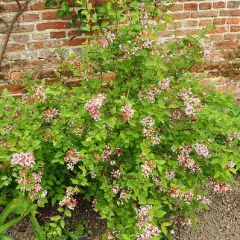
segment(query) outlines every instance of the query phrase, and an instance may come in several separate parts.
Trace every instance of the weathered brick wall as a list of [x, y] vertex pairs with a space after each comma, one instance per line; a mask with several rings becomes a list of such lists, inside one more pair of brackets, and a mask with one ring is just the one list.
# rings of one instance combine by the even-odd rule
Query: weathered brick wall
[[[239, 75], [240, 69], [240, 54], [233, 51], [239, 46], [240, 38], [240, 0], [233, 1], [229, 0], [176, 0], [176, 4], [171, 9], [170, 14], [174, 20], [174, 24], [168, 27], [166, 31], [161, 34], [165, 37], [182, 36], [189, 34], [195, 34], [208, 24], [214, 24], [216, 28], [209, 34], [210, 39], [214, 42], [215, 48], [212, 52], [211, 61], [206, 64], [205, 69], [208, 73], [208, 76], [215, 79], [219, 78], [232, 89], [237, 89], [240, 81]], [[56, 9], [45, 9], [43, 0], [32, 0], [28, 7], [26, 12], [22, 14], [15, 26], [8, 45], [0, 77], [0, 88], [6, 86], [10, 80], [17, 81], [21, 73], [25, 73], [31, 70], [37, 69], [48, 56], [50, 52], [63, 44], [69, 39], [76, 34], [76, 30], [69, 28], [68, 23], [68, 19], [60, 20], [56, 18]], [[0, 18], [2, 18], [7, 22], [11, 22], [11, 20], [18, 10], [18, 6], [14, 0], [0, 0], [0, 6], [4, 7], [5, 11], [0, 12]], [[54, 76], [54, 67], [60, 59], [51, 57], [45, 64], [44, 69], [40, 76]], [[66, 46], [77, 48], [81, 45], [86, 36], [83, 35], [69, 42]], [[6, 35], [5, 33], [6, 27], [0, 21], [0, 48], [3, 43]], [[12, 89], [13, 92], [18, 89]]]

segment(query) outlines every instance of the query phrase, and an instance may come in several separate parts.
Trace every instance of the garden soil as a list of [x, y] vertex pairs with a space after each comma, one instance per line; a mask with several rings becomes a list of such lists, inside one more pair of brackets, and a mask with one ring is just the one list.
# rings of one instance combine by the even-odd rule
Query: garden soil
[[[180, 229], [175, 240], [240, 240], [240, 186], [234, 186], [232, 191], [219, 194], [220, 193], [211, 193], [209, 196], [211, 202], [209, 211], [199, 213], [200, 221], [199, 231], [189, 228]], [[89, 239], [101, 240], [101, 235], [105, 230], [105, 222], [101, 220], [98, 215], [91, 209], [91, 205], [83, 201], [74, 213], [70, 223], [73, 227], [78, 221], [86, 221], [91, 231], [91, 236]], [[27, 219], [12, 228], [7, 234], [15, 240], [30, 240], [32, 235], [31, 224]], [[42, 212], [39, 217], [40, 222], [49, 220], [53, 211], [47, 210]]]
[[240, 240], [240, 186], [234, 186], [232, 192], [228, 191], [220, 194], [218, 193], [213, 193], [209, 195], [209, 199], [211, 200], [210, 209], [206, 211], [199, 214], [200, 220], [199, 232], [189, 228], [181, 229], [178, 236], [175, 240]]

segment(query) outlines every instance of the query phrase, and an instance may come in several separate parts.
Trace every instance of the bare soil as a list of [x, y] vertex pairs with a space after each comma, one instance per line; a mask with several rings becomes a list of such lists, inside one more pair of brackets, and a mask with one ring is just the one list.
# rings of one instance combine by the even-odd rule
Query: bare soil
[[200, 224], [198, 233], [196, 230], [188, 228], [182, 229], [181, 228], [180, 233], [177, 239], [182, 240], [240, 240], [240, 186], [234, 186], [232, 191], [228, 191], [220, 194], [218, 193], [212, 193], [208, 196], [211, 200], [210, 209], [206, 211], [199, 214], [200, 220]]
[[[211, 203], [208, 211], [206, 211], [199, 213], [200, 222], [199, 231], [197, 231], [192, 228], [181, 228], [175, 240], [240, 240], [240, 186], [234, 186], [232, 192], [229, 191], [221, 194], [212, 192], [209, 196]], [[92, 209], [91, 204], [84, 200], [81, 200], [76, 210], [72, 213], [72, 217], [68, 222], [73, 230], [79, 221], [86, 221], [88, 226], [90, 235], [89, 240], [100, 240], [102, 235], [106, 229], [106, 222], [100, 219], [99, 215]], [[30, 240], [32, 236], [31, 222], [26, 219], [8, 231], [8, 235], [10, 236], [15, 240]], [[53, 208], [46, 208], [41, 210], [38, 216], [39, 221], [41, 224], [49, 220], [56, 212]]]

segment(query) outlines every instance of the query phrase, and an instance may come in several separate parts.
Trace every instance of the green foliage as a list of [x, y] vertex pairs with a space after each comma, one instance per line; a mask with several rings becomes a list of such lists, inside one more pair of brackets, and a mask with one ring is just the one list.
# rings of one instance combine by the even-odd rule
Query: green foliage
[[[112, 235], [118, 239], [157, 239], [171, 238], [170, 231], [178, 224], [197, 223], [196, 210], [206, 208], [206, 186], [211, 187], [220, 192], [231, 189], [229, 185], [234, 182], [233, 176], [240, 166], [239, 161], [239, 107], [230, 96], [217, 91], [213, 86], [204, 86], [191, 70], [202, 63], [202, 50], [200, 41], [204, 36], [204, 30], [196, 37], [189, 36], [175, 41], [167, 41], [160, 36], [166, 22], [171, 22], [170, 18], [162, 11], [160, 6], [149, 1], [111, 1], [95, 9], [89, 2], [82, 1], [83, 8], [80, 10], [82, 30], [94, 33], [82, 48], [81, 57], [71, 53], [67, 57], [65, 51], [59, 50], [65, 59], [59, 67], [59, 78], [64, 71], [69, 71], [81, 80], [73, 89], [61, 83], [46, 85], [44, 81], [40, 84], [29, 87], [29, 94], [22, 98], [13, 98], [4, 90], [0, 103], [0, 151], [1, 165], [0, 180], [2, 194], [0, 200], [6, 203], [6, 196], [17, 198], [24, 196], [27, 200], [26, 208], [33, 206], [43, 207], [47, 202], [58, 207], [59, 215], [53, 217], [50, 224], [52, 237], [61, 236], [65, 231], [65, 218], [71, 217], [71, 212], [77, 204], [77, 195], [84, 195], [87, 200], [92, 201], [94, 208], [107, 222], [106, 238]], [[62, 12], [59, 16], [68, 11], [68, 6], [61, 0]], [[56, 4], [56, 1], [47, 1], [47, 5]], [[146, 232], [152, 237], [147, 238]]]

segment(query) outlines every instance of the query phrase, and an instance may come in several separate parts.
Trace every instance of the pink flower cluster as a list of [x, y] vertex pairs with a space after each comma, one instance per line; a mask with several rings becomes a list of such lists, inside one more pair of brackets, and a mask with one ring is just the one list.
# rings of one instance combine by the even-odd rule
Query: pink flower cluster
[[155, 125], [155, 120], [151, 117], [147, 117], [145, 118], [141, 121], [141, 125], [142, 124], [144, 128], [143, 128], [142, 132], [144, 136], [151, 140], [152, 144], [152, 145], [156, 145], [160, 143], [160, 138], [157, 128], [153, 127], [154, 123]]
[[111, 189], [115, 195], [119, 193], [120, 192], [120, 188], [117, 186], [112, 186]]
[[117, 204], [119, 205], [123, 205], [125, 201], [126, 203], [130, 197], [129, 195], [132, 191], [132, 189], [128, 188], [126, 189], [124, 189], [120, 191], [119, 201], [118, 199]]
[[212, 50], [216, 47], [215, 46], [212, 42], [210, 43], [205, 42], [201, 43], [201, 46], [203, 50], [202, 51], [203, 55], [205, 59], [205, 60], [209, 60], [211, 58], [211, 54]]
[[212, 187], [215, 192], [221, 193], [227, 191], [231, 191], [232, 189], [233, 188], [229, 185], [221, 182], [212, 181], [209, 185], [211, 187]]
[[161, 91], [166, 90], [170, 88], [170, 84], [171, 80], [168, 78], [165, 79], [161, 81], [159, 81], [158, 85], [160, 90], [163, 90]]
[[8, 134], [13, 130], [13, 126], [11, 125], [7, 125], [3, 127], [5, 128], [4, 129], [2, 133], [4, 134]]
[[127, 121], [133, 117], [134, 111], [131, 104], [128, 104], [124, 105], [121, 109], [121, 117], [122, 121], [125, 121], [123, 122]]
[[236, 132], [234, 132], [227, 137], [227, 141], [230, 146], [232, 146], [234, 140], [236, 140], [240, 141], [240, 135]]
[[155, 99], [157, 94], [161, 93], [160, 92], [158, 88], [153, 88], [151, 89], [143, 90], [139, 91], [138, 95], [139, 99], [143, 100], [147, 100], [152, 103], [155, 103], [156, 99]]
[[120, 170], [116, 170], [111, 172], [111, 177], [114, 179], [118, 179], [121, 175], [121, 174]]
[[113, 43], [116, 37], [114, 33], [108, 33], [107, 30], [103, 29], [103, 38], [98, 40], [99, 47], [100, 45], [103, 48], [105, 48], [109, 46], [109, 44]]
[[110, 161], [112, 155], [111, 148], [111, 144], [108, 144], [106, 148], [104, 150], [102, 154], [102, 159], [106, 162]]
[[191, 90], [192, 89], [182, 89], [179, 94], [180, 97], [184, 100], [185, 108], [185, 114], [188, 116], [195, 116], [202, 108], [202, 106], [200, 104], [200, 99], [194, 95], [193, 94]]
[[95, 98], [91, 98], [85, 105], [85, 107], [86, 111], [90, 114], [95, 121], [96, 121], [100, 120], [101, 112], [100, 114], [100, 109], [102, 106], [104, 102], [107, 97], [107, 95], [105, 94], [98, 94]]
[[47, 193], [47, 190], [43, 189], [41, 185], [40, 184], [42, 180], [43, 171], [42, 173], [42, 171], [35, 173], [37, 172], [32, 173], [32, 178], [27, 177], [26, 174], [26, 170], [21, 170], [19, 173], [20, 176], [17, 179], [18, 184], [22, 185], [20, 188], [22, 192], [28, 191], [29, 193], [29, 198], [32, 200], [36, 200], [37, 198], [37, 202], [38, 206], [40, 204], [42, 199], [46, 197]]
[[67, 168], [70, 170], [73, 170], [74, 169], [74, 165], [76, 165], [79, 161], [83, 160], [83, 157], [80, 157], [78, 153], [75, 149], [70, 149], [72, 150], [69, 150], [66, 154], [64, 158], [64, 160], [67, 164]]
[[176, 120], [183, 116], [183, 113], [180, 109], [176, 108], [177, 109], [172, 109], [171, 111], [171, 115], [170, 120]]
[[156, 165], [153, 160], [149, 160], [151, 161], [146, 161], [142, 164], [144, 165], [141, 165], [142, 171], [144, 177], [148, 177], [156, 167]]
[[137, 220], [138, 218], [137, 226], [139, 230], [139, 231], [137, 234], [137, 239], [140, 240], [149, 240], [153, 237], [155, 236], [159, 236], [161, 233], [161, 232], [157, 226], [155, 226], [151, 223], [152, 219], [149, 214], [150, 209], [151, 211], [152, 206], [150, 205], [139, 207], [141, 208], [137, 210]]
[[176, 174], [175, 173], [174, 171], [170, 169], [166, 169], [165, 174], [166, 174], [166, 178], [170, 180], [174, 178]]
[[46, 101], [46, 94], [45, 90], [42, 86], [38, 86], [36, 89], [36, 91], [34, 95], [32, 96], [33, 100], [37, 100], [43, 103], [44, 102]]
[[76, 195], [76, 190], [75, 190], [72, 188], [68, 188], [66, 194], [66, 196], [64, 196], [63, 201], [62, 199], [59, 203], [60, 206], [65, 206], [71, 210], [75, 210], [73, 209], [75, 208], [77, 204], [77, 200], [74, 197], [75, 193]]
[[211, 155], [209, 150], [207, 146], [201, 143], [197, 143], [193, 145], [193, 149], [195, 150], [198, 155], [198, 156], [206, 158], [210, 158]]
[[201, 169], [190, 156], [189, 154], [192, 150], [192, 148], [188, 146], [184, 146], [182, 150], [178, 156], [178, 160], [179, 164], [180, 167], [189, 169], [192, 173], [201, 172]]
[[43, 119], [47, 122], [49, 122], [54, 119], [58, 117], [59, 115], [59, 113], [57, 109], [55, 108], [51, 108], [49, 109], [44, 112]]
[[[111, 144], [108, 144], [106, 148], [104, 150], [102, 154], [102, 158], [105, 162], [109, 162], [112, 158], [112, 157], [116, 156], [114, 157], [119, 157], [123, 155], [123, 152], [121, 148], [117, 147], [116, 148], [112, 153], [111, 148]], [[114, 160], [110, 162], [111, 165], [115, 165], [116, 161], [115, 163], [115, 160]]]
[[184, 201], [186, 204], [190, 204], [191, 200], [193, 199], [194, 195], [191, 191], [186, 192], [182, 193], [182, 195], [180, 196], [182, 196]]
[[201, 202], [201, 203], [206, 205], [210, 205], [211, 201], [205, 196], [201, 195], [197, 195], [197, 200]]
[[29, 152], [27, 153], [23, 153], [13, 154], [12, 158], [11, 159], [11, 164], [12, 166], [17, 165], [18, 165], [29, 168], [33, 167], [33, 166], [35, 163], [35, 158], [33, 154], [34, 153]]

